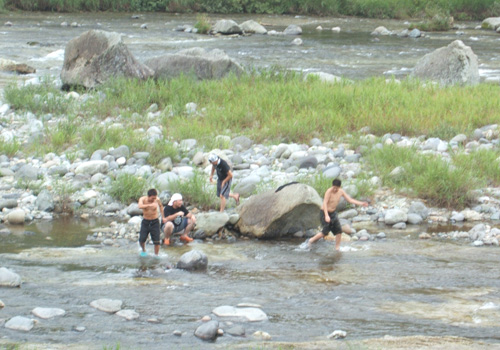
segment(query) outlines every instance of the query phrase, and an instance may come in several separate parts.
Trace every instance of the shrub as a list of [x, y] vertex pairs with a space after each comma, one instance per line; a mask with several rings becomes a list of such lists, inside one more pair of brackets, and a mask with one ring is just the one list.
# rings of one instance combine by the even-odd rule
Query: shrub
[[124, 173], [119, 175], [115, 180], [111, 182], [108, 192], [112, 197], [124, 203], [129, 204], [137, 200], [145, 193], [146, 189], [147, 183], [146, 179], [129, 174]]
[[170, 185], [171, 191], [181, 193], [185, 202], [195, 206], [202, 210], [206, 210], [217, 207], [218, 199], [216, 196], [215, 189], [208, 183], [208, 176], [206, 176], [201, 172], [195, 171], [193, 177], [187, 180], [181, 180], [173, 181]]
[[203, 34], [207, 34], [211, 28], [211, 26], [207, 15], [205, 14], [201, 14], [196, 17], [197, 20], [194, 26], [198, 31], [198, 33]]
[[19, 142], [18, 142], [16, 138], [15, 138], [11, 141], [5, 141], [1, 139], [0, 140], [0, 154], [7, 155], [5, 156], [11, 157], [13, 156], [20, 150], [21, 146]]

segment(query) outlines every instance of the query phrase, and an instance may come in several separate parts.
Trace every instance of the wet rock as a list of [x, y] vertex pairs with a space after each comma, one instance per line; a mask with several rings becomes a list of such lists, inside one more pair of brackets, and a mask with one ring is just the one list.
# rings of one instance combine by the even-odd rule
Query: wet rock
[[430, 239], [431, 237], [431, 235], [427, 233], [423, 232], [425, 233], [421, 233], [419, 236], [419, 239]]
[[253, 20], [248, 20], [240, 24], [240, 28], [246, 33], [265, 34], [267, 34], [267, 30], [265, 27]]
[[112, 33], [99, 30], [91, 30], [70, 41], [65, 48], [64, 62], [61, 74], [61, 79], [64, 85], [70, 86], [77, 85], [83, 86], [87, 88], [93, 88], [112, 78], [121, 76], [131, 78], [146, 79], [152, 76], [154, 72], [148, 67], [142, 64], [135, 59], [123, 42], [119, 33]]
[[182, 335], [182, 331], [178, 330], [174, 330], [172, 333], [172, 335], [179, 337], [183, 336]]
[[6, 328], [14, 330], [23, 331], [29, 331], [34, 327], [35, 321], [32, 319], [20, 316], [15, 316], [8, 321], [6, 322], [5, 327]]
[[428, 79], [436, 81], [444, 85], [452, 85], [456, 84], [463, 85], [475, 85], [479, 83], [479, 79], [478, 59], [470, 47], [465, 45], [462, 41], [456, 40], [446, 47], [439, 48], [433, 52], [426, 55], [418, 61], [412, 73], [412, 75], [422, 79]]
[[105, 298], [101, 299], [95, 300], [90, 303], [90, 306], [104, 312], [113, 313], [120, 311], [123, 303], [121, 300], [115, 300]]
[[26, 220], [26, 214], [24, 210], [22, 209], [15, 209], [8, 213], [5, 218], [11, 224], [20, 225], [24, 224]]
[[116, 315], [126, 319], [127, 320], [133, 320], [139, 318], [140, 315], [136, 312], [133, 310], [121, 310], [117, 312]]
[[396, 224], [400, 222], [406, 222], [407, 220], [407, 215], [403, 210], [399, 209], [390, 209], [386, 211], [384, 218], [385, 223], [388, 225], [392, 225]]
[[231, 147], [232, 149], [240, 152], [243, 151], [250, 149], [253, 144], [252, 140], [246, 136], [237, 136], [231, 140]]
[[409, 214], [416, 214], [420, 216], [421, 218], [425, 220], [428, 216], [429, 214], [429, 210], [425, 205], [424, 203], [417, 201], [413, 202], [412, 202], [409, 208], [408, 213]]
[[299, 46], [303, 44], [303, 40], [300, 38], [296, 38], [290, 43], [293, 45]]
[[20, 287], [22, 282], [20, 276], [16, 273], [4, 267], [0, 267], [0, 286], [5, 287]]
[[219, 326], [219, 322], [214, 320], [204, 323], [197, 328], [194, 334], [197, 337], [204, 340], [209, 340], [211, 341], [216, 339], [218, 332]]
[[181, 269], [190, 270], [206, 270], [208, 263], [208, 258], [203, 252], [195, 250], [186, 253], [182, 255], [178, 263], [177, 264], [177, 268]]
[[16, 207], [18, 206], [18, 202], [17, 199], [4, 199], [0, 200], [0, 211], [4, 209], [5, 208], [11, 209]]
[[1, 300], [0, 301], [0, 309], [4, 308], [5, 306], [4, 302]]
[[236, 208], [240, 218], [236, 226], [242, 234], [254, 236], [258, 238], [274, 238], [289, 235], [301, 230], [305, 230], [317, 227], [319, 223], [319, 219], [318, 212], [321, 205], [322, 201], [317, 192], [310, 186], [303, 184], [292, 184], [282, 188], [280, 191], [271, 190], [258, 195], [253, 196]]
[[271, 337], [269, 333], [262, 331], [257, 331], [252, 334], [253, 339], [254, 338], [260, 340], [265, 340], [263, 341], [271, 340]]
[[189, 75], [193, 75], [198, 79], [202, 80], [207, 79], [219, 79], [231, 73], [239, 75], [243, 72], [243, 68], [229, 57], [224, 51], [216, 49], [210, 51], [206, 51], [201, 48], [193, 48], [180, 51], [174, 54], [169, 54], [147, 60], [146, 64], [153, 69], [155, 78], [168, 79], [174, 78], [182, 74]]
[[232, 327], [227, 330], [227, 333], [233, 336], [244, 337], [246, 332], [244, 327], [240, 326], [242, 325], [237, 325]]
[[40, 318], [44, 319], [48, 319], [59, 316], [62, 316], [66, 314], [65, 310], [58, 308], [46, 308], [36, 307], [36, 308], [32, 310], [32, 314]]
[[206, 235], [210, 237], [215, 234], [228, 223], [229, 217], [227, 213], [223, 212], [224, 213], [218, 212], [209, 212], [207, 213], [200, 213], [196, 215], [197, 223], [197, 228], [204, 231]]
[[372, 35], [376, 35], [387, 36], [392, 34], [392, 32], [388, 30], [388, 29], [383, 26], [379, 26], [370, 34]]
[[42, 190], [39, 194], [35, 202], [35, 205], [38, 210], [43, 211], [49, 212], [53, 211], [55, 207], [52, 193], [47, 190]]
[[421, 216], [417, 214], [411, 213], [410, 212], [407, 216], [407, 222], [410, 224], [417, 225], [421, 224], [423, 220]]
[[335, 331], [326, 337], [329, 339], [342, 339], [346, 337], [347, 336], [347, 332], [340, 330], [335, 330]]
[[216, 316], [221, 317], [226, 317], [228, 318], [251, 322], [256, 322], [269, 320], [267, 316], [261, 309], [257, 308], [248, 307], [244, 308], [237, 308], [230, 306], [221, 306], [216, 308], [212, 311]]
[[242, 34], [243, 32], [242, 28], [235, 22], [236, 21], [223, 19], [218, 21], [217, 21], [210, 31], [213, 33], [218, 33], [226, 35], [238, 34]]
[[302, 29], [300, 26], [294, 25], [290, 25], [282, 32], [286, 35], [301, 35], [302, 33]]

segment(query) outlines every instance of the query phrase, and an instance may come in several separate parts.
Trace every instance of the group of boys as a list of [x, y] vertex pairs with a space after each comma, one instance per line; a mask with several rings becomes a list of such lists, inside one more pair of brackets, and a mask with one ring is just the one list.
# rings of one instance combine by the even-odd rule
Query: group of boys
[[[187, 210], [183, 203], [182, 195], [178, 193], [172, 195], [167, 206], [163, 207], [155, 189], [150, 189], [147, 194], [139, 199], [138, 207], [143, 210], [143, 218], [140, 231], [139, 242], [142, 249], [141, 255], [146, 256], [145, 242], [150, 234], [153, 243], [155, 256], [158, 256], [161, 242], [160, 235], [160, 224], [158, 210], [163, 214], [161, 228], [165, 236], [162, 244], [169, 245], [172, 234], [180, 232], [180, 240], [187, 243], [194, 241], [189, 235], [196, 224], [196, 217]], [[350, 228], [346, 226], [342, 227], [338, 218], [336, 210], [342, 197], [349, 203], [366, 207], [368, 203], [364, 201], [359, 201], [352, 198], [342, 189], [340, 180], [336, 179], [332, 181], [332, 186], [326, 191], [320, 213], [320, 219], [322, 227], [321, 231], [304, 243], [308, 246], [332, 232], [335, 236], [335, 249], [340, 251], [341, 236], [342, 232], [350, 233]], [[217, 195], [220, 199], [220, 212], [224, 211], [227, 199], [230, 197], [235, 199], [238, 206], [240, 194], [232, 194], [230, 191], [233, 175], [227, 162], [214, 154], [210, 154], [208, 159], [212, 166], [210, 174], [210, 182], [212, 182], [214, 173], [217, 172]]]

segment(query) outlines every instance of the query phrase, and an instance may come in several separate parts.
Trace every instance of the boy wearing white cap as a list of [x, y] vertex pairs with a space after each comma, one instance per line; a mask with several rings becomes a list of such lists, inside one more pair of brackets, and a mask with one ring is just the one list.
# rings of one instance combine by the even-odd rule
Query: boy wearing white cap
[[170, 238], [173, 233], [184, 232], [180, 237], [181, 240], [188, 243], [194, 240], [189, 235], [196, 223], [196, 219], [194, 215], [187, 210], [183, 204], [183, 200], [181, 194], [175, 192], [171, 197], [168, 205], [164, 207], [163, 220], [164, 225], [163, 229], [165, 234], [164, 245], [170, 245]]
[[217, 196], [220, 197], [221, 202], [220, 207], [220, 212], [223, 212], [225, 208], [227, 198], [230, 197], [235, 199], [237, 205], [239, 204], [239, 200], [240, 196], [238, 193], [230, 193], [230, 189], [232, 181], [233, 175], [227, 162], [213, 153], [209, 155], [208, 159], [212, 166], [209, 180], [212, 184], [214, 172], [217, 172], [218, 179], [217, 180]]

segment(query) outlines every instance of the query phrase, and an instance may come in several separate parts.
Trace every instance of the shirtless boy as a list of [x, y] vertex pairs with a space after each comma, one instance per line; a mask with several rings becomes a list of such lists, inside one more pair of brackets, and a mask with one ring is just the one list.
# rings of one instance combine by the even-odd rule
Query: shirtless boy
[[141, 225], [139, 240], [139, 243], [142, 249], [141, 256], [145, 256], [146, 254], [145, 243], [149, 233], [154, 245], [154, 250], [155, 256], [158, 256], [160, 248], [160, 232], [159, 213], [163, 212], [163, 205], [157, 196], [158, 194], [154, 188], [147, 191], [147, 195], [140, 198], [138, 202], [138, 207], [143, 210], [143, 219]]
[[322, 226], [322, 230], [314, 236], [308, 240], [308, 246], [320, 239], [325, 237], [330, 231], [335, 235], [335, 249], [340, 251], [341, 236], [343, 229], [347, 233], [351, 233], [350, 228], [346, 227], [341, 227], [336, 211], [336, 209], [342, 197], [349, 203], [362, 206], [367, 207], [369, 203], [356, 200], [350, 197], [341, 187], [341, 182], [338, 178], [332, 181], [332, 186], [326, 191], [320, 213], [320, 218]]

